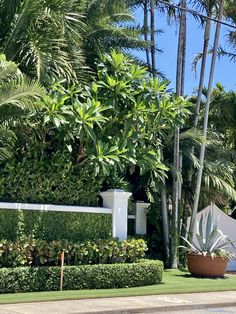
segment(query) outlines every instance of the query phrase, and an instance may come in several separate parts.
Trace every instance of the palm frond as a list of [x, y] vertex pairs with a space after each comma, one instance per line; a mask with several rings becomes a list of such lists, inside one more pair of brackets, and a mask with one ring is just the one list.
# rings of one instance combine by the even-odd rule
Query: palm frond
[[[201, 61], [203, 53], [202, 55], [202, 51], [201, 53], [197, 53], [194, 58], [192, 62], [192, 70], [195, 74], [196, 77], [197, 66], [200, 61]], [[210, 55], [212, 54], [212, 49], [208, 51], [207, 54]]]
[[204, 182], [207, 189], [210, 189], [211, 186], [226, 195], [231, 199], [235, 201], [236, 201], [236, 190], [228, 183], [223, 179], [217, 176], [218, 175], [209, 174], [204, 176]]
[[45, 95], [45, 91], [43, 87], [36, 81], [34, 81], [30, 80], [23, 76], [23, 77], [19, 79], [13, 80], [1, 86], [0, 91], [0, 107], [4, 105], [9, 105], [9, 104], [20, 107], [20, 108], [25, 109], [35, 109], [36, 107], [35, 97], [41, 97]]
[[195, 128], [192, 128], [180, 133], [180, 140], [182, 140], [189, 139], [198, 144], [201, 145], [207, 142], [203, 134], [199, 129]]
[[206, 161], [205, 163], [204, 176], [203, 178], [206, 190], [207, 189], [215, 189], [235, 201], [236, 199], [236, 192], [234, 188], [234, 165], [226, 161], [220, 160], [221, 161], [209, 162], [211, 161]]
[[15, 140], [16, 142], [16, 137], [13, 131], [9, 129], [6, 125], [4, 125], [4, 124], [0, 126], [0, 161], [8, 159], [12, 156], [12, 152], [14, 148]]
[[227, 51], [221, 47], [219, 47], [218, 50], [217, 54], [219, 58], [222, 57], [226, 57], [231, 61], [236, 62], [236, 53]]
[[1, 54], [0, 55], [0, 87], [1, 85], [1, 84], [5, 83], [9, 80], [15, 77], [20, 74], [18, 70], [17, 65], [13, 62], [11, 62], [7, 61], [5, 55]]

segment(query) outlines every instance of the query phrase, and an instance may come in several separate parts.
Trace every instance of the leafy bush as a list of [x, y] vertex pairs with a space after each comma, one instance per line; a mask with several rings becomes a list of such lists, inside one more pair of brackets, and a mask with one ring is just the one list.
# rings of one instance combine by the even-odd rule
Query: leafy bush
[[[63, 290], [69, 290], [92, 289], [118, 288], [151, 285], [160, 283], [162, 279], [163, 269], [163, 262], [156, 260], [143, 260], [139, 262], [131, 264], [94, 265], [76, 266], [65, 266], [64, 273], [64, 281]], [[39, 291], [52, 291], [59, 290], [60, 280], [60, 267], [56, 266], [54, 267], [32, 267], [4, 268], [0, 269], [0, 293], [30, 292]]]
[[92, 264], [100, 264], [136, 262], [136, 261], [145, 256], [145, 252], [147, 248], [145, 241], [141, 239], [132, 239], [121, 241], [112, 239], [110, 240], [100, 240], [92, 242], [88, 241], [80, 243], [74, 243], [66, 241], [54, 241], [50, 243], [40, 240], [34, 240], [15, 242], [1, 240], [0, 247], [0, 266], [3, 267], [30, 266], [54, 266], [60, 264], [60, 255], [63, 249], [65, 252], [65, 264], [69, 265]]
[[43, 212], [23, 210], [24, 211], [8, 210], [0, 209], [0, 239], [5, 239], [15, 241], [20, 237], [40, 239], [48, 241], [59, 240], [80, 241], [100, 239], [106, 239], [111, 237], [112, 227], [111, 215], [107, 214], [61, 212]]
[[32, 159], [28, 157], [20, 162], [16, 160], [11, 160], [4, 166], [2, 165], [0, 181], [0, 201], [39, 203], [61, 204], [78, 205], [97, 205], [98, 201], [99, 192], [101, 188], [101, 183], [98, 178], [96, 178], [91, 167], [76, 167], [71, 161], [70, 157], [61, 153], [59, 156], [55, 155], [51, 159], [39, 160], [36, 157]]

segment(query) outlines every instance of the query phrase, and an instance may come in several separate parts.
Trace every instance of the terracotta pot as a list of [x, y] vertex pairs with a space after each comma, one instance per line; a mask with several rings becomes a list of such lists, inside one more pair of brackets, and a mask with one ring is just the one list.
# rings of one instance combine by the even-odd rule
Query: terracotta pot
[[188, 268], [189, 272], [193, 275], [209, 277], [223, 277], [226, 271], [228, 259], [227, 258], [223, 258], [218, 256], [213, 258], [211, 256], [207, 255], [208, 256], [199, 255], [192, 253], [191, 253], [187, 255], [187, 260]]

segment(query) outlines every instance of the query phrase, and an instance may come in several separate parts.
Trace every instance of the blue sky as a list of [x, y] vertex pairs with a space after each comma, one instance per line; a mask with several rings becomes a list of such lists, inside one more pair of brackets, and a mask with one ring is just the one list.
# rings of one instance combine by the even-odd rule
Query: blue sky
[[[157, 47], [165, 52], [161, 54], [157, 54], [157, 68], [161, 70], [171, 82], [170, 87], [175, 88], [176, 55], [178, 35], [176, 24], [168, 25], [166, 19], [163, 15], [157, 15], [156, 20], [156, 28], [164, 30], [163, 34], [157, 36]], [[186, 70], [185, 93], [189, 95], [195, 91], [198, 84], [199, 76], [199, 67], [198, 65], [197, 78], [192, 70], [192, 63], [194, 56], [202, 50], [203, 36], [203, 30], [195, 20], [190, 16], [188, 16], [187, 27], [187, 42], [186, 65]], [[217, 59], [216, 66], [214, 84], [220, 82], [228, 90], [236, 90], [236, 75], [235, 71], [236, 67], [236, 63], [235, 63], [224, 57], [225, 58]], [[221, 35], [220, 44], [224, 49], [226, 46], [226, 35], [229, 29], [228, 27], [223, 26], [221, 29]], [[142, 24], [142, 11], [138, 10], [136, 13], [137, 20]], [[214, 37], [214, 31], [215, 27], [212, 27], [210, 44], [212, 45]], [[207, 74], [209, 73], [210, 63], [210, 57], [209, 55], [207, 66], [208, 67]], [[139, 57], [143, 58], [145, 57], [143, 53], [138, 53]], [[207, 86], [207, 78], [204, 85]]]

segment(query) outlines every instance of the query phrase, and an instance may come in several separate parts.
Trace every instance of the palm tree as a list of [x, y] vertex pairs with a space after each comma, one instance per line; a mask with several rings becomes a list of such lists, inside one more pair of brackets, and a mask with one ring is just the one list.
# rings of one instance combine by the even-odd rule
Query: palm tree
[[[203, 134], [206, 139], [208, 127], [208, 121], [210, 105], [211, 96], [213, 79], [214, 75], [216, 59], [218, 46], [219, 44], [219, 40], [221, 25], [220, 23], [217, 23], [214, 41], [210, 73], [209, 80], [208, 84], [205, 111], [203, 126]], [[196, 187], [193, 207], [191, 219], [190, 224], [190, 235], [194, 232], [196, 216], [198, 208], [200, 194], [202, 177], [203, 172], [205, 152], [206, 146], [204, 143], [201, 147], [200, 152], [199, 160], [200, 164], [197, 175]], [[225, 1], [221, 0], [219, 10], [218, 20], [221, 21], [221, 20], [223, 16], [224, 2]]]
[[[218, 50], [218, 56], [221, 57], [221, 56], [226, 57], [230, 59], [230, 61], [236, 62], [236, 33], [235, 29], [234, 30], [230, 30], [226, 35], [227, 41], [227, 45], [230, 49], [230, 50], [220, 47]], [[235, 7], [235, 3], [230, 1], [225, 1], [225, 6], [224, 11], [225, 9], [225, 15], [227, 19], [231, 22], [232, 26], [235, 28], [236, 18]]]
[[[177, 268], [177, 251], [179, 235], [179, 204], [181, 196], [181, 185], [179, 177], [180, 170], [180, 151], [179, 147], [180, 137], [180, 130], [177, 126], [175, 130], [174, 141], [174, 152], [173, 156], [174, 164], [173, 189], [172, 208], [173, 215], [172, 220], [172, 231], [171, 254], [171, 266]], [[176, 96], [178, 97], [184, 94], [184, 89], [185, 70], [186, 48], [186, 11], [182, 10], [180, 14], [179, 34], [178, 41], [177, 63], [176, 70]], [[186, 0], [181, 0], [181, 7], [186, 9]]]
[[[55, 0], [49, 1], [44, 1], [40, 0], [32, 1], [27, 0], [19, 1], [12, 0], [10, 1], [3, 1], [1, 4], [0, 18], [1, 22], [0, 35], [1, 40], [0, 45], [0, 50], [6, 55], [7, 59], [19, 63], [20, 69], [30, 77], [35, 77], [40, 81], [48, 84], [52, 79], [60, 77], [71, 79], [76, 78], [76, 70], [82, 63], [82, 54], [79, 43], [80, 41], [80, 31], [83, 26], [83, 24], [76, 8], [75, 1], [59, 1]], [[76, 59], [72, 58], [72, 54], [77, 56], [77, 63]], [[72, 50], [72, 42], [74, 44]]]
[[68, 80], [66, 81], [84, 79], [85, 73], [88, 73], [88, 66], [94, 65], [94, 59], [102, 52], [106, 51], [112, 47], [121, 49], [126, 48], [135, 48], [141, 46], [141, 42], [138, 38], [138, 30], [132, 28], [123, 24], [128, 22], [131, 23], [133, 19], [128, 6], [125, 0], [117, 2], [110, 0], [95, 0], [91, 1], [85, 0], [37, 0], [33, 1], [27, 0], [18, 1], [14, 0], [2, 0], [0, 7], [0, 51], [6, 55], [7, 59], [18, 63], [21, 70], [29, 76], [37, 79], [47, 85], [53, 80], [57, 80], [61, 78]]
[[[210, 37], [211, 25], [211, 19], [213, 15], [217, 15], [218, 10], [219, 12], [219, 2], [218, 0], [214, 1], [205, 0], [203, 1], [199, 0], [197, 1], [192, 1], [193, 5], [195, 6], [202, 11], [206, 12], [207, 19], [205, 21], [203, 20], [200, 22], [205, 23], [204, 36], [203, 49], [201, 54], [201, 65], [199, 82], [197, 96], [196, 103], [196, 107], [194, 115], [194, 127], [198, 126], [199, 115], [201, 100], [203, 88], [205, 76], [206, 63], [208, 52], [209, 41]], [[194, 66], [195, 68], [196, 64], [194, 61]]]
[[149, 43], [148, 36], [149, 32], [148, 21], [148, 14], [149, 2], [148, 0], [144, 0], [143, 5], [143, 10], [144, 14], [143, 25], [144, 39], [147, 46], [145, 49], [146, 55], [146, 60], [147, 66], [150, 72], [151, 72], [151, 66], [149, 52]]
[[150, 0], [150, 28], [151, 46], [151, 67], [153, 75], [154, 77], [156, 74], [156, 56], [155, 39], [155, 0]]
[[[200, 9], [205, 11], [208, 18], [207, 20], [201, 22], [205, 22], [204, 37], [203, 49], [201, 55], [201, 64], [200, 75], [197, 93], [196, 104], [194, 115], [194, 122], [193, 120], [194, 128], [198, 126], [200, 107], [202, 96], [204, 82], [205, 76], [206, 63], [207, 59], [208, 49], [210, 37], [211, 23], [211, 18], [214, 11], [217, 11], [217, 7], [218, 1], [212, 2], [208, 0], [206, 1], [193, 1], [193, 5], [196, 5], [199, 10], [200, 7]], [[190, 184], [192, 184], [192, 179], [193, 171], [192, 166], [191, 166], [188, 171], [188, 179], [187, 179]], [[192, 147], [192, 152], [190, 153], [194, 154], [194, 147]]]
[[[35, 98], [45, 95], [45, 91], [43, 87], [36, 81], [30, 80], [23, 75], [18, 69], [17, 65], [13, 62], [7, 61], [5, 55], [0, 55], [0, 106], [2, 110], [3, 110], [10, 106], [12, 111], [19, 109], [23, 111], [27, 110], [36, 109]], [[1, 115], [3, 117], [3, 111]]]
[[36, 81], [32, 81], [24, 77], [18, 69], [16, 63], [7, 61], [5, 55], [0, 55], [0, 106], [1, 110], [0, 121], [0, 160], [9, 158], [11, 154], [10, 151], [14, 144], [16, 138], [14, 133], [9, 127], [9, 121], [26, 114], [27, 112], [38, 109], [39, 105], [36, 101], [38, 97], [39, 98], [45, 95], [45, 91], [43, 87]]

